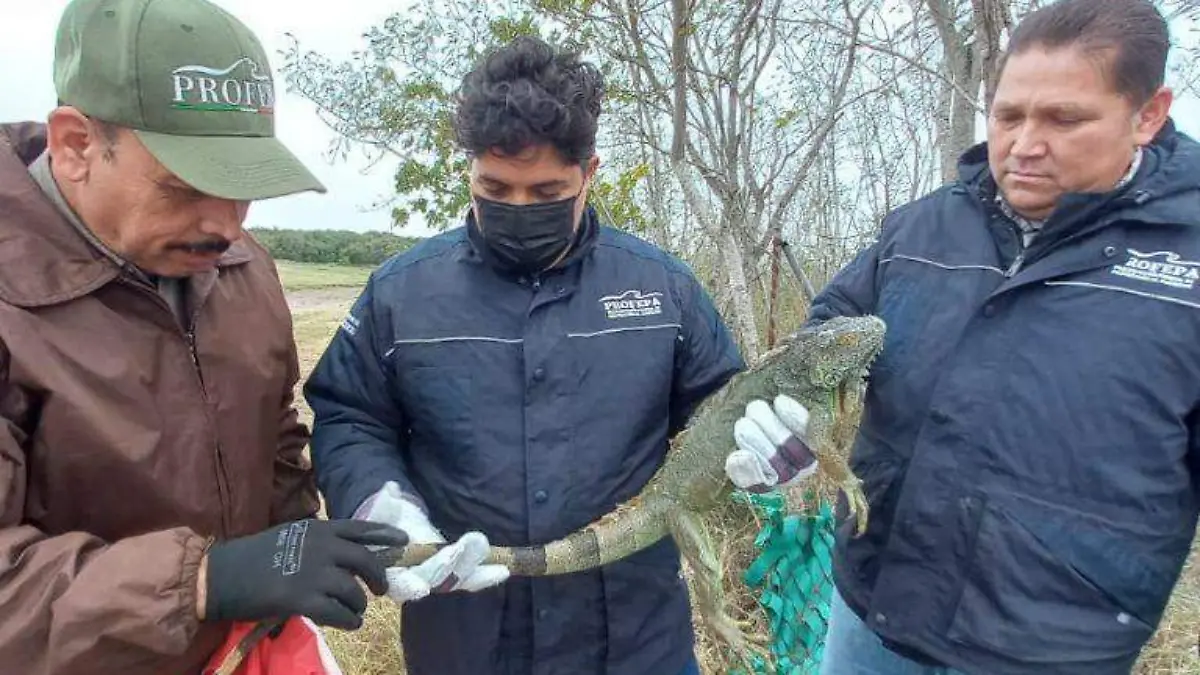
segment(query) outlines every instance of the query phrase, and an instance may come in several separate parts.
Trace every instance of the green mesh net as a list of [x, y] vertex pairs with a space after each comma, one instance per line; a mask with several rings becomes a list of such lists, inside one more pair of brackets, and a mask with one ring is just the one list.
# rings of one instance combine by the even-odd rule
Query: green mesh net
[[[773, 494], [744, 496], [765, 521], [754, 543], [760, 553], [744, 574], [744, 582], [755, 594], [766, 615], [770, 630], [770, 647], [776, 663], [776, 673], [783, 675], [817, 675], [821, 661], [833, 588], [832, 565], [835, 519], [830, 505], [826, 503], [814, 514], [788, 514], [782, 495]], [[757, 663], [754, 673], [770, 673], [766, 664]], [[741, 671], [733, 671], [733, 675], [747, 675]]]

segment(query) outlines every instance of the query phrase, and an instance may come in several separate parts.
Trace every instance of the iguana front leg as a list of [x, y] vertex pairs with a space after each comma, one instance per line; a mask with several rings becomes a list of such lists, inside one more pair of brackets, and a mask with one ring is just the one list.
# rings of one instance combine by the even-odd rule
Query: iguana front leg
[[845, 434], [839, 433], [839, 427], [843, 424], [852, 424], [849, 418], [854, 412], [847, 408], [847, 396], [854, 396], [847, 392], [847, 385], [830, 392], [829, 405], [815, 406], [810, 412], [806, 437], [812, 451], [818, 459], [820, 470], [827, 476], [846, 494], [850, 513], [857, 518], [855, 536], [860, 536], [866, 529], [868, 522], [869, 506], [862, 489], [861, 481], [848, 467], [849, 446], [843, 447], [838, 438]]

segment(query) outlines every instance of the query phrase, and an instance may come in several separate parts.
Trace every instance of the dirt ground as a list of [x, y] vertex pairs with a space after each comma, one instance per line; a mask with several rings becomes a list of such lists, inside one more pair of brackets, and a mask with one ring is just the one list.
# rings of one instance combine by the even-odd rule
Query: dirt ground
[[353, 287], [330, 287], [326, 288], [315, 288], [287, 291], [286, 295], [288, 303], [293, 313], [308, 311], [343, 310], [351, 305], [361, 292], [361, 288]]

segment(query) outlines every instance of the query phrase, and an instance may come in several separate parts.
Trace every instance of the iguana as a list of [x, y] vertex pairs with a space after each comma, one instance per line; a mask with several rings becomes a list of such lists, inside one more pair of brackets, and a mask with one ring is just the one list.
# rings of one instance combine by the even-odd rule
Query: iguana
[[[600, 567], [642, 550], [670, 535], [692, 568], [698, 606], [705, 621], [733, 648], [742, 654], [747, 640], [724, 608], [721, 566], [701, 516], [726, 500], [736, 489], [725, 473], [725, 459], [733, 449], [733, 424], [743, 415], [746, 405], [756, 399], [773, 400], [778, 393], [790, 396], [809, 409], [807, 441], [818, 461], [818, 473], [844, 491], [859, 533], [866, 528], [869, 510], [858, 480], [848, 468], [848, 447], [857, 421], [852, 406], [859, 393], [863, 373], [882, 349], [886, 325], [875, 316], [833, 318], [797, 333], [738, 374], [700, 405], [687, 427], [674, 438], [662, 466], [638, 494], [598, 520], [564, 538], [535, 547], [491, 547], [486, 563], [507, 565], [514, 576], [540, 576], [566, 574]], [[381, 548], [375, 553], [389, 565], [412, 566], [427, 560], [446, 544], [411, 544], [401, 549]]]

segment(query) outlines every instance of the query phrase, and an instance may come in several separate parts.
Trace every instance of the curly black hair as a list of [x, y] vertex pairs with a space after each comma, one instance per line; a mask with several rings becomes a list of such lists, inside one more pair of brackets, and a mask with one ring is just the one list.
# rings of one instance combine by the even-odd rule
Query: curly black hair
[[566, 161], [586, 163], [594, 153], [598, 123], [604, 91], [603, 75], [592, 64], [582, 61], [576, 53], [556, 49], [537, 37], [521, 36], [489, 54], [463, 79], [453, 123], [457, 144], [477, 158], [492, 149], [506, 155], [516, 154], [531, 146], [547, 143], [552, 145]]

